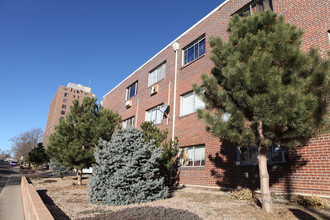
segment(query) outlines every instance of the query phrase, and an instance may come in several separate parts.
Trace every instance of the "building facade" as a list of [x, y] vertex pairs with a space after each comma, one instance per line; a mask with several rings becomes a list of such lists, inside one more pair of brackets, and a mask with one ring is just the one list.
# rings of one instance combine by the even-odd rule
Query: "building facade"
[[[143, 121], [153, 121], [161, 129], [169, 129], [169, 136], [177, 136], [179, 140], [181, 158], [179, 172], [180, 183], [190, 186], [225, 188], [234, 188], [249, 187], [253, 189], [259, 189], [258, 167], [256, 165], [256, 149], [252, 148], [244, 149], [235, 148], [221, 141], [206, 131], [204, 122], [197, 118], [196, 109], [203, 108], [204, 104], [201, 100], [192, 90], [192, 83], [201, 84], [201, 74], [210, 72], [213, 66], [210, 57], [210, 48], [208, 41], [211, 36], [219, 36], [226, 41], [228, 38], [227, 25], [232, 14], [247, 11], [253, 13], [269, 9], [285, 17], [286, 21], [304, 30], [302, 49], [306, 52], [311, 46], [320, 48], [321, 55], [325, 58], [330, 50], [329, 39], [330, 22], [329, 24], [330, 1], [324, 0], [313, 1], [309, 0], [259, 0], [255, 1], [247, 0], [227, 0], [164, 48], [104, 96], [102, 102], [103, 106], [121, 114], [123, 121], [123, 127], [132, 126], [138, 127]], [[289, 152], [274, 148], [269, 165], [271, 191], [275, 193], [295, 193], [311, 195], [317, 195], [330, 198], [330, 133], [324, 133], [310, 140], [309, 146], [297, 148]], [[164, 111], [169, 117], [164, 118]]]
[[48, 139], [51, 133], [55, 132], [55, 127], [59, 122], [59, 120], [64, 119], [75, 99], [76, 100], [82, 100], [86, 97], [94, 97], [94, 94], [91, 93], [91, 88], [77, 84], [72, 83], [68, 83], [66, 87], [64, 86], [60, 86], [51, 102], [48, 115], [47, 122], [45, 130], [43, 144], [47, 146]]

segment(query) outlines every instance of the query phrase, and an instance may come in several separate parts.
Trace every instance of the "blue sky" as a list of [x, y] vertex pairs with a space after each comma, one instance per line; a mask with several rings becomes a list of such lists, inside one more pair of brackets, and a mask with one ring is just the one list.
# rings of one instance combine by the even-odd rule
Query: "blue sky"
[[99, 100], [109, 91], [163, 48], [223, 2], [222, 0], [169, 0], [165, 1], [149, 0], [133, 1], [77, 0], [0, 0], [0, 91], [1, 95], [0, 120], [0, 150], [9, 150], [11, 146], [10, 138], [33, 128], [40, 128], [45, 129], [50, 102], [61, 84], [66, 86], [68, 82], [77, 83], [87, 86], [91, 83], [92, 91]]

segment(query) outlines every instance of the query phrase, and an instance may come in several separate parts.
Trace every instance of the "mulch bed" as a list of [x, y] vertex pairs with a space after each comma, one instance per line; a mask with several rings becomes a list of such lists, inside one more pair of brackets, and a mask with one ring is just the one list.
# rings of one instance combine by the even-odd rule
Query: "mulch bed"
[[124, 220], [122, 219], [129, 220], [171, 220], [204, 220], [197, 215], [186, 210], [179, 209], [167, 208], [160, 206], [150, 207], [152, 206], [143, 206], [145, 207], [140, 207], [128, 208], [118, 211], [104, 214], [100, 214], [94, 217], [90, 217], [81, 219], [82, 220]]

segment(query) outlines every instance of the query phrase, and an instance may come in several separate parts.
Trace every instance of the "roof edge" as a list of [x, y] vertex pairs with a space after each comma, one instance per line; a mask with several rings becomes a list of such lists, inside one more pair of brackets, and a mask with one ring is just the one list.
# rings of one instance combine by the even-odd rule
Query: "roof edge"
[[125, 81], [133, 75], [147, 64], [157, 56], [174, 43], [186, 34], [191, 30], [201, 23], [214, 13], [220, 9], [220, 8], [231, 0], [226, 0], [222, 3], [208, 14], [192, 26], [178, 37], [166, 46], [156, 54], [143, 64], [137, 69], [123, 80], [107, 93], [101, 98], [103, 99], [110, 93], [114, 90]]

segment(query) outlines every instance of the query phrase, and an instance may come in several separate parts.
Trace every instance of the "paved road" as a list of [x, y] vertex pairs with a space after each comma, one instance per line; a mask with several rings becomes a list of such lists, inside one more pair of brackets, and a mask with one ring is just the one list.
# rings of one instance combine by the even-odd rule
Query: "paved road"
[[21, 178], [18, 172], [18, 167], [10, 167], [4, 164], [0, 164], [0, 220], [24, 220], [24, 216], [20, 186], [20, 182]]

